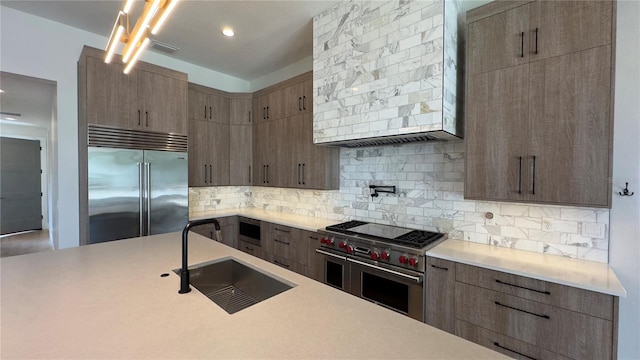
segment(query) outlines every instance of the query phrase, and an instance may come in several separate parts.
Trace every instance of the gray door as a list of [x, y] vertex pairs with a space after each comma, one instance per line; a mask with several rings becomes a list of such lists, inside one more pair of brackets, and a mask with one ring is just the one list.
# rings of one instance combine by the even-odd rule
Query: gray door
[[177, 152], [155, 151], [146, 150], [144, 154], [144, 161], [149, 165], [146, 165], [147, 189], [146, 205], [148, 222], [147, 235], [153, 235], [182, 230], [188, 221], [188, 162], [187, 153]]
[[141, 236], [142, 222], [141, 211], [143, 171], [143, 150], [137, 150], [99, 148], [89, 147], [88, 152], [88, 192], [89, 214], [89, 244]]
[[0, 233], [5, 234], [42, 228], [41, 185], [40, 142], [36, 140], [29, 140], [1, 137], [0, 144]]

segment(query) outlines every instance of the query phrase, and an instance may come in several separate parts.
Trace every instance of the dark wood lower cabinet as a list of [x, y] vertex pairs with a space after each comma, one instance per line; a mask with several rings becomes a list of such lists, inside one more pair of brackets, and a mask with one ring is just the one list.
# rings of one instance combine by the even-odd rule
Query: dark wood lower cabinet
[[617, 348], [618, 297], [550, 282], [435, 258], [428, 257], [426, 274], [427, 310], [427, 323], [471, 341], [518, 359], [615, 359]]

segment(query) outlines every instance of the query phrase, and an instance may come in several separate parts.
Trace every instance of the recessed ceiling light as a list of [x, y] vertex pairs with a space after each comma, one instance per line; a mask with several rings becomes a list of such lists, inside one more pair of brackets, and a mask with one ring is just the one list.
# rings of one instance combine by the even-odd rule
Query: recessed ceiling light
[[232, 28], [227, 27], [222, 30], [222, 34], [228, 37], [232, 37], [236, 34], [235, 33]]

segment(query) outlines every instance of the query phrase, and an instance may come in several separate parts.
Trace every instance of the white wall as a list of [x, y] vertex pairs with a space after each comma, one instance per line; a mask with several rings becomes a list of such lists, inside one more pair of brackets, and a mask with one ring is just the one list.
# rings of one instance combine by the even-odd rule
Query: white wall
[[[620, 298], [619, 346], [618, 355], [620, 359], [640, 359], [640, 144], [640, 98], [638, 90], [640, 86], [640, 40], [640, 1], [621, 0], [617, 4], [617, 32], [614, 122], [613, 199], [610, 222], [610, 264], [627, 290], [627, 298]], [[636, 193], [631, 197], [622, 197], [617, 194], [625, 187], [625, 182], [629, 182], [629, 188]]]
[[[55, 81], [57, 85], [57, 123], [52, 133], [54, 151], [57, 155], [57, 174], [55, 191], [58, 200], [54, 207], [54, 214], [59, 220], [58, 228], [53, 231], [60, 238], [56, 248], [63, 248], [79, 246], [79, 219], [77, 132], [77, 63], [83, 44], [104, 49], [107, 38], [2, 6], [0, 6], [0, 70]], [[249, 82], [148, 51], [143, 55], [142, 60], [188, 73], [191, 80], [200, 84], [234, 92], [245, 92], [249, 90]]]
[[312, 55], [297, 62], [280, 69], [256, 79], [252, 80], [250, 83], [250, 91], [254, 92], [275, 84], [293, 77], [307, 72], [313, 70], [313, 62]]

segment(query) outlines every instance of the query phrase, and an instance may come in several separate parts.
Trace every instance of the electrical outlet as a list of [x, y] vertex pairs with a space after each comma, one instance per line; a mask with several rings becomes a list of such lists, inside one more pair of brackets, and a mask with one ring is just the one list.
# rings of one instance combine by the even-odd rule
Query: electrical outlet
[[596, 223], [590, 223], [582, 222], [580, 232], [583, 237], [595, 238], [604, 239], [605, 237], [605, 225]]
[[489, 212], [488, 212], [486, 213], [485, 214], [485, 225], [495, 225], [495, 217], [493, 213]]

